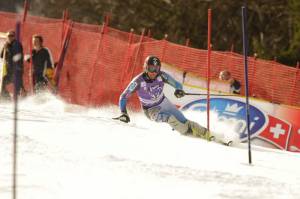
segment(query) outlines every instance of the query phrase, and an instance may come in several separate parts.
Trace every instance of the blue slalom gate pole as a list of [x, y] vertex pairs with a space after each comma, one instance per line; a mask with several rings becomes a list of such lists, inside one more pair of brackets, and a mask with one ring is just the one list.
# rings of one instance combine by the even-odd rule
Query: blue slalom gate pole
[[248, 82], [248, 62], [247, 58], [248, 54], [248, 39], [246, 23], [247, 23], [247, 9], [244, 5], [242, 8], [242, 22], [243, 40], [243, 44], [244, 62], [244, 67], [245, 85], [245, 89], [246, 105], [245, 103], [246, 109], [246, 123], [247, 127], [248, 143], [248, 152], [249, 164], [252, 164], [251, 148], [250, 131], [250, 124], [249, 105], [249, 96], [248, 87], [249, 89]]
[[[12, 152], [13, 158], [13, 174], [12, 179], [13, 177], [12, 188], [12, 198], [15, 199], [17, 198], [17, 151], [18, 153], [17, 146], [18, 141], [17, 138], [17, 132], [18, 112], [18, 95], [20, 91], [20, 87], [19, 89], [21, 79], [18, 79], [17, 71], [18, 65], [19, 63], [20, 65], [20, 59], [24, 59], [23, 58], [19, 52], [18, 54], [14, 55], [13, 60], [14, 75], [13, 73], [14, 89], [13, 97], [14, 105], [14, 115], [13, 134], [13, 154]], [[15, 33], [16, 39], [19, 43], [20, 39], [20, 31], [21, 25], [20, 27], [20, 22], [16, 22], [16, 29]], [[15, 48], [17, 48], [16, 45]]]

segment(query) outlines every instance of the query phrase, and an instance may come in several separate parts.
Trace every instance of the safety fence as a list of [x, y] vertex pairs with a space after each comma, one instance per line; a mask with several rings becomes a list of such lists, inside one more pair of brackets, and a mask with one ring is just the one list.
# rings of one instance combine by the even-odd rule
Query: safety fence
[[[161, 40], [156, 40], [147, 36], [144, 32], [140, 35], [111, 28], [104, 24], [99, 26], [79, 23], [70, 21], [65, 18], [61, 19], [52, 19], [34, 16], [28, 16], [23, 20], [23, 16], [20, 14], [0, 12], [0, 31], [5, 32], [14, 28], [17, 20], [23, 21], [22, 24], [21, 39], [24, 49], [25, 54], [30, 52], [31, 46], [31, 38], [33, 34], [41, 34], [44, 38], [44, 45], [50, 49], [55, 60], [59, 62], [58, 66], [60, 70], [55, 74], [59, 77], [58, 90], [58, 94], [69, 102], [83, 105], [98, 106], [112, 103], [117, 105], [119, 96], [122, 91], [133, 77], [142, 71], [142, 67], [145, 57], [151, 54], [159, 57], [164, 62], [176, 66], [189, 73], [193, 73], [201, 77], [206, 77], [207, 67], [207, 51], [176, 44], [170, 42], [165, 39]], [[278, 63], [274, 61], [270, 61], [249, 57], [249, 91], [251, 96], [266, 100], [275, 103], [286, 104], [296, 106], [300, 106], [300, 92], [296, 92], [300, 89], [300, 76], [299, 69], [286, 66]], [[228, 52], [212, 51], [211, 64], [211, 79], [217, 79], [220, 71], [226, 69], [230, 71], [233, 77], [242, 83], [242, 94], [244, 94], [244, 70], [243, 56], [233, 52]], [[31, 67], [26, 62], [24, 76], [25, 89], [31, 90], [29, 82], [30, 77], [29, 72]], [[129, 103], [133, 107], [138, 107], [137, 98], [132, 98]]]

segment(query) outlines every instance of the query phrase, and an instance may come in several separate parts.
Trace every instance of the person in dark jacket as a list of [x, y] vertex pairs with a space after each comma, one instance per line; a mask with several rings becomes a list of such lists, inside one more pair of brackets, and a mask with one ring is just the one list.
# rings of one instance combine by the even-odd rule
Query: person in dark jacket
[[[54, 83], [53, 81], [54, 65], [51, 53], [49, 49], [43, 46], [43, 37], [40, 35], [33, 35], [32, 39], [33, 49], [31, 53], [32, 53], [33, 74], [33, 80], [34, 90], [37, 91], [43, 89], [48, 85], [51, 84], [52, 87]], [[25, 59], [28, 61], [30, 60], [30, 55], [26, 55]]]
[[241, 85], [239, 81], [238, 81], [232, 77], [230, 72], [227, 70], [223, 70], [225, 71], [221, 71], [219, 75], [219, 79], [225, 81], [227, 81], [230, 85], [230, 92], [234, 94], [240, 94]]
[[[15, 84], [17, 93], [19, 96], [21, 93], [21, 91], [25, 91], [23, 85], [23, 49], [22, 44], [18, 41], [16, 40], [16, 36], [15, 31], [12, 30], [7, 32], [7, 40], [2, 49], [1, 48], [0, 56], [3, 60], [5, 64], [4, 64], [6, 68], [6, 73], [3, 77], [3, 81], [1, 87], [1, 96], [6, 98], [10, 98], [10, 95], [7, 89], [7, 85], [11, 83]], [[14, 82], [14, 73], [16, 78]]]

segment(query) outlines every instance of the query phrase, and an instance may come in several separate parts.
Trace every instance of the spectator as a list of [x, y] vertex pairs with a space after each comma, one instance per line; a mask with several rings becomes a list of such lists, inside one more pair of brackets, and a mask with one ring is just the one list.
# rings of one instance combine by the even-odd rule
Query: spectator
[[[1, 97], [7, 98], [10, 99], [10, 95], [7, 89], [7, 85], [11, 83], [15, 84], [16, 88], [17, 94], [20, 95], [22, 90], [25, 91], [23, 85], [23, 49], [22, 44], [18, 41], [16, 40], [16, 36], [15, 31], [12, 30], [7, 32], [7, 40], [4, 45], [1, 51], [0, 56], [2, 59], [3, 57], [4, 64], [6, 68], [6, 74], [4, 74], [3, 79], [1, 90]], [[15, 74], [16, 79], [14, 82], [14, 75]]]
[[223, 71], [221, 71], [219, 75], [219, 79], [225, 81], [227, 81], [230, 85], [230, 92], [236, 94], [240, 94], [241, 85], [240, 82], [235, 79], [231, 77], [231, 73], [229, 71], [225, 70]]
[[[54, 71], [54, 66], [52, 57], [50, 52], [47, 48], [43, 46], [43, 37], [40, 35], [33, 35], [32, 39], [33, 49], [31, 53], [32, 53], [33, 73], [33, 78], [34, 90], [36, 91], [44, 89], [49, 83], [51, 87], [52, 86], [54, 85], [53, 77]], [[31, 55], [27, 55], [25, 60], [29, 61]]]

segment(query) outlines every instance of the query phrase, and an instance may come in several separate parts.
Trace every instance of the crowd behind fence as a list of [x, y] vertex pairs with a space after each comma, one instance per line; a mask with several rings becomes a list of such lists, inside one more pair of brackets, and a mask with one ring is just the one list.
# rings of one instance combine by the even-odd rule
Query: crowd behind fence
[[[58, 94], [69, 102], [83, 105], [98, 106], [112, 103], [117, 104], [120, 93], [134, 76], [142, 71], [142, 67], [145, 57], [150, 54], [158, 56], [162, 62], [176, 66], [189, 73], [193, 73], [201, 77], [206, 77], [207, 67], [207, 51], [176, 44], [170, 42], [165, 39], [157, 40], [151, 38], [143, 32], [141, 35], [134, 34], [133, 31], [127, 32], [122, 31], [103, 25], [94, 25], [71, 22], [65, 18], [61, 19], [53, 19], [28, 15], [21, 25], [21, 39], [24, 49], [24, 53], [29, 53], [30, 44], [32, 35], [39, 34], [44, 37], [45, 44], [52, 52], [55, 61], [61, 57], [61, 53], [65, 53], [64, 61], [59, 75]], [[300, 77], [299, 68], [292, 68], [273, 61], [264, 60], [249, 56], [249, 95], [275, 103], [284, 104], [295, 106], [300, 106], [300, 84]], [[241, 94], [244, 94], [244, 77], [243, 56], [233, 52], [229, 52], [212, 51], [211, 58], [211, 79], [217, 79], [220, 71], [226, 69], [230, 71], [233, 77], [242, 83], [242, 89]], [[13, 13], [0, 12], [0, 32], [5, 32], [15, 27], [16, 21], [22, 19], [22, 15]], [[29, 85], [29, 65], [25, 63], [24, 76], [25, 89], [30, 90]], [[71, 30], [67, 51], [63, 52], [62, 49], [66, 35], [66, 31]], [[137, 98], [132, 98], [129, 103], [131, 107], [139, 108]]]

